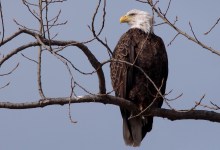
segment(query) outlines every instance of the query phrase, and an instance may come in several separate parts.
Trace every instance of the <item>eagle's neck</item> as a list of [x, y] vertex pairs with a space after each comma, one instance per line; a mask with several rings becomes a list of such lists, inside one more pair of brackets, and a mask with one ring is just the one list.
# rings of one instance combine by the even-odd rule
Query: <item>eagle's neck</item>
[[137, 20], [134, 22], [131, 23], [133, 24], [130, 24], [131, 28], [137, 28], [142, 30], [146, 33], [153, 33], [153, 21], [151, 17], [148, 21], [148, 19], [144, 20]]

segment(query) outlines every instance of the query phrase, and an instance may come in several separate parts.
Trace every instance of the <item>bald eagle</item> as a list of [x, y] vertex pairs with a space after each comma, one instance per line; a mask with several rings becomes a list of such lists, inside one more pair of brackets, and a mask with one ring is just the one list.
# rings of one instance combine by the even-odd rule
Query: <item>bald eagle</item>
[[[124, 98], [135, 103], [141, 112], [150, 105], [155, 108], [160, 108], [163, 102], [163, 98], [164, 97], [160, 96], [165, 94], [166, 83], [168, 75], [168, 60], [166, 51], [163, 40], [153, 33], [153, 17], [149, 13], [135, 9], [130, 11], [125, 15], [120, 18], [120, 23], [128, 23], [131, 27], [127, 32], [122, 35], [115, 48], [113, 54], [112, 60], [110, 64], [110, 68], [112, 84], [116, 96]], [[135, 146], [133, 147], [139, 146], [144, 137], [145, 137], [146, 133], [151, 131], [153, 122], [153, 117], [141, 115], [134, 117], [138, 113], [131, 110], [120, 108], [123, 121], [123, 134], [124, 140], [126, 145]], [[159, 89], [161, 94], [160, 95], [157, 89]], [[151, 80], [150, 82], [149, 77]]]

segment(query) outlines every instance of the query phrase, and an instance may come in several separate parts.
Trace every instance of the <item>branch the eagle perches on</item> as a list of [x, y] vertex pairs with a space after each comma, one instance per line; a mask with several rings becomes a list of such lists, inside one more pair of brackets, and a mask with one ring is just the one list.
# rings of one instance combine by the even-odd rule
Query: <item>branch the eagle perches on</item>
[[[109, 95], [104, 94], [102, 95], [91, 95], [79, 96], [76, 98], [65, 97], [57, 98], [51, 98], [41, 99], [38, 101], [34, 102], [16, 103], [4, 102], [0, 102], [0, 108], [15, 109], [25, 109], [36, 108], [40, 108], [52, 105], [63, 105], [71, 103], [95, 103], [110, 104], [134, 110], [138, 110], [136, 106], [131, 102], [125, 99]], [[219, 122], [220, 124], [220, 113], [219, 113], [212, 111], [202, 110], [178, 111], [169, 109], [159, 108], [153, 108], [155, 109], [150, 109], [145, 112], [144, 113], [144, 114], [159, 117], [166, 118], [173, 121], [174, 120], [192, 119], [199, 120], [205, 120], [215, 122]]]
[[[110, 104], [122, 107], [129, 109], [137, 110], [137, 114], [140, 113], [135, 104], [125, 99], [113, 96], [106, 92], [105, 76], [103, 71], [102, 66], [112, 61], [120, 61], [111, 59], [111, 50], [107, 44], [107, 40], [103, 41], [99, 36], [102, 32], [104, 28], [105, 23], [106, 9], [106, 0], [104, 0], [102, 22], [99, 32], [96, 32], [95, 27], [95, 19], [99, 9], [101, 5], [102, 0], [99, 0], [97, 7], [93, 15], [92, 19], [92, 23], [89, 27], [94, 37], [93, 39], [84, 42], [74, 41], [75, 40], [68, 41], [54, 40], [50, 35], [50, 29], [59, 25], [63, 25], [66, 23], [56, 23], [59, 17], [61, 12], [57, 13], [59, 14], [53, 18], [53, 24], [51, 25], [49, 24], [49, 20], [46, 16], [46, 23], [43, 22], [42, 11], [46, 11], [46, 15], [47, 17], [48, 7], [51, 4], [46, 1], [39, 0], [39, 15], [35, 15], [37, 14], [31, 10], [31, 6], [36, 6], [24, 0], [23, 1], [24, 5], [28, 8], [29, 12], [38, 20], [41, 32], [29, 29], [21, 25], [17, 22], [14, 23], [21, 27], [17, 32], [7, 38], [4, 37], [4, 30], [2, 30], [2, 35], [0, 46], [2, 46], [11, 41], [15, 38], [22, 34], [26, 34], [34, 38], [35, 41], [28, 43], [16, 48], [0, 59], [0, 65], [1, 67], [4, 63], [15, 55], [30, 47], [42, 47], [39, 49], [41, 52], [43, 48], [48, 51], [63, 62], [70, 71], [68, 64], [73, 68], [82, 74], [85, 74], [79, 70], [67, 59], [61, 55], [57, 54], [59, 50], [53, 50], [53, 46], [61, 46], [60, 50], [70, 46], [79, 48], [85, 55], [88, 59], [94, 70], [91, 74], [96, 73], [98, 78], [99, 94], [93, 94], [81, 96], [76, 96], [74, 93], [74, 87], [75, 81], [73, 82], [73, 78], [70, 70], [71, 81], [72, 82], [71, 86], [72, 90], [69, 97], [51, 98], [41, 96], [41, 99], [35, 101], [31, 100], [27, 100], [27, 102], [21, 103], [17, 103], [5, 102], [2, 100], [0, 100], [0, 108], [11, 109], [21, 109], [40, 108], [52, 105], [63, 105], [73, 103], [97, 103]], [[150, 115], [169, 119], [170, 120], [193, 119], [206, 120], [214, 122], [220, 122], [220, 113], [211, 110], [218, 110], [220, 109], [218, 105], [211, 103], [211, 106], [204, 105], [201, 103], [204, 97], [201, 98], [199, 102], [196, 102], [195, 106], [188, 110], [176, 110], [170, 106], [168, 100], [163, 96], [166, 104], [171, 109], [157, 108], [150, 108], [145, 110], [141, 113], [145, 115]], [[212, 52], [220, 56], [220, 52], [206, 45], [199, 41], [194, 32], [191, 24], [189, 24], [194, 37], [189, 36], [186, 32], [184, 32], [175, 26], [176, 20], [173, 24], [167, 19], [166, 15], [170, 7], [171, 0], [169, 2], [167, 9], [164, 14], [156, 5], [159, 1], [154, 3], [150, 0], [145, 1], [135, 0], [147, 4], [152, 7], [153, 12], [157, 14], [162, 20], [178, 33], [170, 43], [173, 42], [178, 35], [182, 35], [195, 43]], [[97, 40], [107, 51], [110, 57], [110, 59], [102, 63], [100, 62], [86, 45], [88, 43], [93, 41]], [[210, 110], [196, 110], [197, 106], [202, 106], [202, 108], [207, 108]], [[3, 17], [1, 17], [2, 29], [5, 29]], [[40, 78], [41, 74], [38, 74], [39, 78], [38, 82], [42, 82]], [[10, 74], [16, 69], [18, 64], [13, 70], [8, 73]], [[42, 6], [42, 2], [46, 3], [44, 8]], [[40, 66], [40, 62], [35, 61], [36, 64]], [[134, 65], [127, 62], [121, 62], [130, 65]], [[42, 90], [41, 84], [39, 84], [39, 90]], [[0, 14], [3, 16], [3, 12], [1, 8]], [[209, 32], [215, 27], [218, 22], [218, 20], [215, 25]], [[63, 2], [66, 0], [62, 0], [58, 2]], [[138, 66], [134, 66], [136, 67], [141, 70]], [[0, 9], [2, 6], [0, 2]], [[48, 36], [46, 38], [46, 32]], [[39, 59], [41, 56], [39, 54]], [[158, 93], [160, 91], [157, 89]], [[45, 26], [45, 29], [42, 27]], [[24, 56], [28, 59], [28, 57]], [[1, 87], [4, 88], [5, 86]]]

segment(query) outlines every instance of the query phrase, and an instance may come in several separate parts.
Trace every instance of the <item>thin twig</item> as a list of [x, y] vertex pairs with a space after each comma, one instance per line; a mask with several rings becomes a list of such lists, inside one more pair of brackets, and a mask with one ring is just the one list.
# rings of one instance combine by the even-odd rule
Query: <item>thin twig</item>
[[72, 118], [71, 111], [71, 101], [70, 99], [68, 106], [68, 115], [71, 122], [72, 123], [74, 124], [78, 122], [76, 120], [75, 122]]
[[48, 35], [49, 45], [50, 51], [52, 51], [52, 47], [50, 41], [51, 41], [50, 34], [49, 24], [48, 17], [48, 5], [49, 5], [47, 1], [48, 0], [45, 1], [46, 5], [45, 7], [46, 9], [46, 25], [47, 31], [45, 32], [49, 33], [46, 35]]
[[202, 101], [205, 97], [205, 93], [200, 99], [199, 102], [195, 102], [195, 106], [190, 109], [189, 110], [189, 111], [194, 110], [200, 105]]
[[8, 83], [1, 87], [0, 86], [0, 90], [1, 90], [5, 88], [10, 85], [10, 82], [8, 82]]
[[1, 74], [0, 75], [0, 76], [4, 76], [8, 75], [12, 73], [18, 68], [19, 64], [19, 62], [12, 70], [7, 73]]
[[[156, 8], [153, 4], [149, 3], [148, 3], [157, 14], [159, 17], [171, 27], [175, 30], [180, 34], [192, 41], [199, 45], [205, 49], [209, 50], [210, 51], [215, 54], [219, 55], [220, 57], [220, 51], [218, 50], [216, 50], [208, 46], [201, 42], [200, 42], [191, 36], [181, 30], [167, 19], [166, 16], [164, 16], [160, 9], [161, 8]], [[147, 1], [150, 2], [150, 0]]]
[[36, 15], [35, 14], [31, 9], [29, 5], [36, 6], [36, 5], [29, 3], [25, 0], [22, 0], [23, 4], [28, 8], [28, 10], [34, 17], [35, 18], [39, 21], [40, 21], [40, 18]]
[[71, 78], [71, 89], [70, 98], [74, 97], [72, 96], [77, 97], [76, 92], [75, 94], [74, 89], [76, 86], [73, 76]]
[[147, 1], [139, 0], [135, 0], [142, 3], [149, 3]]
[[38, 30], [29, 28], [19, 23], [17, 20], [13, 19], [13, 20], [15, 23], [16, 24], [19, 26], [21, 26], [19, 27], [30, 31], [39, 32]]
[[219, 111], [220, 107], [216, 104], [214, 104], [211, 100], [210, 102], [211, 104], [217, 108], [215, 109], [218, 109]]
[[169, 42], [167, 46], [170, 46], [175, 39], [176, 39], [179, 34], [178, 32], [170, 42]]
[[191, 31], [192, 32], [195, 39], [198, 43], [198, 44], [201, 43], [197, 38], [192, 27], [191, 23], [189, 21], [189, 24]]
[[169, 0], [169, 1], [165, 14], [164, 12], [164, 16], [166, 16], [168, 11], [170, 7], [171, 1], [173, 0]]
[[161, 22], [163, 23], [154, 24], [154, 26], [158, 26], [166, 24], [165, 22]]
[[68, 63], [70, 64], [73, 69], [80, 73], [84, 75], [91, 75], [95, 73], [97, 73], [98, 69], [95, 70], [90, 72], [86, 72], [82, 71], [75, 66], [70, 60], [65, 57], [61, 55], [56, 52], [55, 51], [56, 55], [60, 55], [58, 56], [63, 58], [61, 59], [63, 59]]
[[82, 86], [76, 82], [75, 83], [76, 85], [82, 89], [82, 90], [91, 95], [96, 95], [90, 92]]
[[21, 54], [22, 56], [27, 59], [37, 64], [39, 63], [37, 61], [26, 56], [22, 53]]
[[98, 12], [99, 6], [100, 8], [101, 0], [99, 0], [99, 2], [96, 9], [94, 14], [92, 18], [92, 22], [91, 26], [92, 27], [88, 26], [89, 28], [92, 32], [95, 39], [97, 39], [97, 41], [101, 43], [105, 48], [106, 46], [107, 51], [112, 55], [113, 54], [111, 50], [107, 44], [107, 43], [104, 42], [98, 37], [101, 32], [103, 30], [105, 22], [106, 11], [105, 10], [106, 4], [106, 0], [104, 0], [103, 16], [103, 20], [101, 29], [99, 33], [99, 34], [96, 34], [95, 28], [94, 25], [96, 16]]
[[26, 0], [21, 0], [23, 1], [28, 5], [29, 5], [33, 6], [38, 7], [38, 5], [34, 3], [29, 2]]
[[42, 0], [39, 0], [39, 31], [41, 35], [43, 35], [44, 38], [45, 36], [44, 24], [43, 15], [43, 4]]
[[[0, 46], [0, 48], [2, 44], [1, 43], [3, 43], [5, 32], [4, 24], [3, 13], [2, 5], [1, 0], [0, 1], [0, 13], [1, 19], [2, 31], [2, 35]], [[1, 32], [0, 31], [0, 33], [1, 33]]]
[[[183, 93], [182, 93], [177, 96], [171, 99], [171, 98], [168, 99], [166, 98], [167, 101], [174, 101], [178, 99], [183, 96]], [[169, 94], [164, 94], [167, 95]]]
[[206, 35], [210, 33], [215, 27], [218, 23], [219, 23], [220, 19], [219, 17], [216, 22], [210, 29], [210, 30], [204, 33]]

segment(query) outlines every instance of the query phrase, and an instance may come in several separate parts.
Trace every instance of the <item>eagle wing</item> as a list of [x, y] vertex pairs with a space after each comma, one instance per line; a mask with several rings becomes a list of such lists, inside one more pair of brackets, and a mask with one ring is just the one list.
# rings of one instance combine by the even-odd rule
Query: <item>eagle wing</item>
[[[115, 91], [116, 96], [126, 98], [124, 99], [132, 100], [129, 97], [130, 92], [134, 85], [134, 70], [135, 68], [130, 64], [133, 64], [135, 60], [135, 44], [133, 40], [132, 39], [132, 34], [125, 33], [120, 39], [113, 53], [114, 62], [113, 60], [110, 65], [111, 71], [111, 78], [113, 87]], [[123, 119], [123, 134], [125, 142], [128, 145], [138, 146], [139, 145], [141, 140], [142, 140], [142, 123], [140, 117], [135, 118], [130, 120], [128, 118], [132, 115], [132, 111], [122, 108], [120, 108], [122, 117]]]
[[134, 47], [132, 44], [131, 38], [128, 37], [128, 34], [124, 34], [120, 39], [113, 53], [113, 60], [110, 65], [111, 71], [111, 77], [113, 88], [115, 91], [116, 96], [126, 98], [124, 99], [128, 98], [128, 91], [130, 91], [131, 87], [133, 84], [133, 67], [127, 63], [132, 63], [132, 60], [134, 60]]

